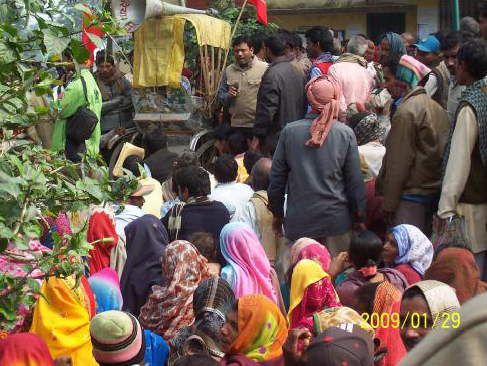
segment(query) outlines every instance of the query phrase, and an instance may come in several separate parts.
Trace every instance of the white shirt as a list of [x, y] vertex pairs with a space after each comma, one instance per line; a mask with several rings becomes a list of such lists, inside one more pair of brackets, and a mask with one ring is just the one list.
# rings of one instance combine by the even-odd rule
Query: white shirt
[[[115, 223], [117, 235], [125, 237], [125, 233], [124, 230], [127, 225], [136, 219], [145, 215], [145, 214], [138, 206], [126, 204], [123, 211], [115, 217]], [[114, 207], [115, 212], [119, 207]]]
[[386, 148], [379, 142], [372, 141], [368, 143], [357, 147], [359, 152], [363, 157], [369, 169], [368, 177], [364, 177], [366, 181], [370, 181], [378, 176], [380, 169], [382, 165], [383, 158], [386, 152]]
[[254, 192], [248, 185], [242, 183], [232, 182], [230, 183], [218, 183], [209, 197], [213, 200], [219, 201], [223, 203], [226, 207], [229, 212], [231, 220], [239, 207], [245, 205], [251, 198]]

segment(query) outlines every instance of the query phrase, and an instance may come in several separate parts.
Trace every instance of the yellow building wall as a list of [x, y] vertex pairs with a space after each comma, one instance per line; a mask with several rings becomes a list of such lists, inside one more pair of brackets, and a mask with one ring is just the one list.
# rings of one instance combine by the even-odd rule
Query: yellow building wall
[[[335, 13], [333, 14], [319, 14], [315, 15], [311, 14], [283, 15], [276, 15], [268, 14], [269, 21], [275, 23], [280, 27], [290, 30], [297, 31], [303, 26], [307, 27], [319, 25], [328, 27], [337, 30], [347, 30], [347, 27], [352, 24], [362, 28], [358, 33], [363, 33], [367, 34], [367, 13], [354, 13], [340, 14]], [[414, 9], [406, 12], [406, 31], [414, 33], [417, 31], [417, 7]], [[416, 5], [423, 7], [438, 7], [441, 0], [417, 0]], [[349, 36], [347, 33], [347, 39]]]

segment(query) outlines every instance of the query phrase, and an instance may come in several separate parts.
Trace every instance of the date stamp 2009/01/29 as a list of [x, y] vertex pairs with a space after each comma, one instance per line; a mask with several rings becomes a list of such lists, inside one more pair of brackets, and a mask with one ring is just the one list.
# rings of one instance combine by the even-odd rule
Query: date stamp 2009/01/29
[[427, 313], [408, 313], [402, 318], [399, 313], [381, 313], [383, 314], [375, 313], [370, 314], [366, 313], [361, 314], [362, 318], [371, 326], [375, 329], [378, 328], [393, 328], [397, 329], [399, 328], [403, 329], [407, 326], [414, 329], [423, 328], [433, 328], [440, 326], [445, 329], [457, 329], [460, 325], [460, 315], [457, 311], [453, 313], [445, 313], [436, 315], [435, 319], [431, 320]]

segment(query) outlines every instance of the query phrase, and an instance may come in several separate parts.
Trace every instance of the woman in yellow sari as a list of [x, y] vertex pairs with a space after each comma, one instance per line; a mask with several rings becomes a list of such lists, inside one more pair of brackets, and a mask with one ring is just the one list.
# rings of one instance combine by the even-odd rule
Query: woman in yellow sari
[[63, 279], [52, 277], [45, 281], [41, 290], [42, 296], [40, 296], [35, 308], [30, 332], [38, 335], [45, 341], [53, 358], [64, 356], [70, 356], [74, 366], [93, 366], [98, 365], [92, 354], [92, 347], [90, 335], [90, 319], [95, 315], [94, 298], [87, 281], [84, 276], [77, 287], [74, 276]]

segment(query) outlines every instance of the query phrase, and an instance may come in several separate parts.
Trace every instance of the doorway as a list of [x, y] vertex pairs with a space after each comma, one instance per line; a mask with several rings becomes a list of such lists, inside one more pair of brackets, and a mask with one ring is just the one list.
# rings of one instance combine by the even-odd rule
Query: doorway
[[400, 13], [371, 13], [367, 14], [367, 29], [369, 38], [374, 41], [377, 45], [379, 43], [379, 39], [381, 35], [389, 31], [391, 31], [400, 34], [405, 33], [406, 15], [403, 11]]

